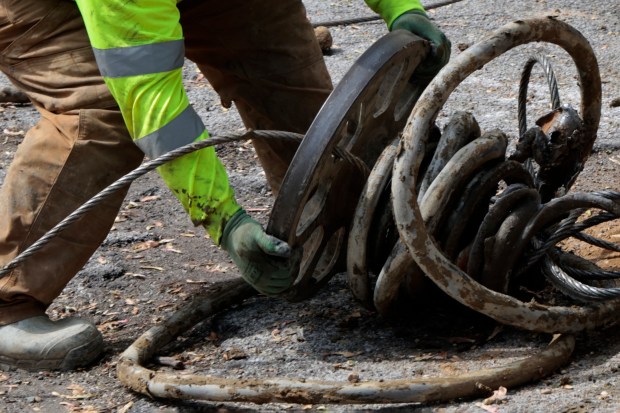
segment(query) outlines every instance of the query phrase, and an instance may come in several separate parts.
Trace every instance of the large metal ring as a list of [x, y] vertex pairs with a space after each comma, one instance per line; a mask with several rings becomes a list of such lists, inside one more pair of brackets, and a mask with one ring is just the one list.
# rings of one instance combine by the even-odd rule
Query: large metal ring
[[424, 92], [413, 111], [404, 132], [402, 148], [395, 161], [392, 184], [395, 219], [399, 233], [416, 262], [440, 289], [459, 302], [500, 322], [526, 329], [544, 332], [577, 332], [585, 329], [594, 328], [616, 321], [620, 307], [620, 300], [580, 307], [545, 306], [535, 303], [526, 303], [484, 287], [450, 261], [435, 244], [424, 224], [417, 200], [416, 182], [429, 131], [438, 113], [454, 89], [473, 72], [512, 48], [531, 42], [542, 41], [553, 43], [565, 49], [575, 62], [580, 80], [583, 123], [580, 133], [590, 137], [589, 146], [584, 151], [586, 159], [595, 138], [600, 118], [601, 102], [601, 83], [596, 58], [587, 40], [574, 28], [549, 16], [548, 18], [512, 22], [498, 30], [489, 38], [469, 48], [451, 62], [438, 74]]

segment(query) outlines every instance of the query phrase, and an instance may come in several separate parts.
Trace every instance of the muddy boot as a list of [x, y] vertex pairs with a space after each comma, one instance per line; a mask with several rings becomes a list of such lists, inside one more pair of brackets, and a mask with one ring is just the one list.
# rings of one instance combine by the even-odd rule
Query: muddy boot
[[94, 325], [85, 320], [74, 318], [63, 319], [58, 321], [51, 321], [47, 316], [38, 316], [0, 327], [0, 369], [9, 370], [15, 368], [27, 370], [70, 370], [90, 364], [101, 355], [103, 348], [103, 339], [101, 334]]

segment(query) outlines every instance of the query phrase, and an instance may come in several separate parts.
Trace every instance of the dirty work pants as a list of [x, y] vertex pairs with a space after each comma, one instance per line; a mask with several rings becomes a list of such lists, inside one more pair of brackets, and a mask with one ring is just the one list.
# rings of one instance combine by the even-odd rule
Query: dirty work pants
[[[28, 95], [41, 115], [40, 121], [28, 131], [17, 151], [0, 190], [0, 265], [5, 265], [70, 213], [102, 189], [141, 163], [144, 156], [130, 140], [119, 111], [99, 74], [78, 9], [71, 0], [0, 0], [0, 68], [13, 83]], [[331, 82], [301, 2], [297, 0], [185, 0], [179, 4], [186, 45], [186, 56], [197, 63], [224, 103], [235, 103], [247, 128], [274, 129], [304, 132], [331, 89]], [[42, 314], [103, 241], [114, 221], [126, 192], [122, 191], [86, 215], [0, 281], [0, 326]], [[295, 149], [291, 144], [255, 142], [256, 149], [272, 188], [277, 189]]]

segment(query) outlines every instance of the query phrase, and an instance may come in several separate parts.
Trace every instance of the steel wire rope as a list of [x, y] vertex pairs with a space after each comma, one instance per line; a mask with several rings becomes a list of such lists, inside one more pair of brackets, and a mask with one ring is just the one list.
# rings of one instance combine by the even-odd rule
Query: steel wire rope
[[[537, 218], [545, 217], [537, 222], [530, 222], [530, 231], [525, 236], [534, 251], [528, 255], [526, 263], [519, 271], [517, 276], [521, 275], [544, 257], [542, 264], [543, 272], [547, 279], [563, 293], [577, 300], [586, 302], [612, 300], [620, 297], [620, 288], [614, 287], [597, 287], [586, 284], [571, 277], [571, 271], [564, 271], [568, 264], [561, 265], [556, 244], [562, 240], [572, 236], [578, 219], [586, 210], [597, 207], [606, 210], [616, 218], [620, 217], [620, 193], [612, 191], [602, 191], [588, 194], [572, 194], [572, 200], [567, 196], [556, 199], [543, 207]], [[579, 271], [578, 278], [591, 280], [614, 279], [618, 277], [612, 272], [604, 272], [598, 269], [588, 269], [589, 275]], [[567, 209], [572, 201], [578, 205], [570, 210]], [[596, 219], [581, 227], [586, 227], [600, 220]], [[553, 223], [556, 219], [561, 221]]]
[[[614, 271], [606, 271], [601, 268], [585, 270], [561, 263], [559, 259], [559, 253], [556, 247], [557, 243], [570, 237], [581, 239], [593, 245], [605, 248], [607, 242], [594, 237], [579, 236], [583, 230], [607, 221], [620, 218], [616, 213], [604, 212], [578, 223], [576, 221], [586, 210], [586, 208], [578, 208], [571, 211], [568, 216], [554, 226], [547, 239], [543, 240], [539, 237], [533, 237], [531, 242], [535, 250], [527, 258], [527, 262], [518, 274], [522, 274], [543, 258], [543, 270], [548, 279], [565, 294], [581, 301], [614, 299], [620, 297], [620, 288], [612, 287], [594, 287], [577, 280], [572, 277], [590, 280], [607, 280], [620, 278], [620, 272]], [[620, 192], [606, 190], [592, 193], [591, 195], [608, 199], [617, 203], [620, 201]], [[615, 244], [611, 243], [614, 248], [607, 248], [615, 251], [619, 247]]]
[[[582, 212], [572, 211], [569, 216], [561, 222], [551, 236], [544, 241], [538, 240], [532, 242], [534, 250], [527, 259], [526, 265], [517, 272], [522, 273], [544, 257], [543, 267], [544, 273], [553, 284], [566, 294], [580, 301], [613, 299], [620, 296], [620, 288], [605, 288], [593, 287], [572, 278], [573, 275], [583, 279], [616, 279], [620, 276], [618, 272], [601, 270], [589, 271], [560, 266], [556, 259], [551, 258], [549, 254], [558, 242], [569, 237], [573, 237], [582, 241], [601, 248], [616, 251], [620, 251], [620, 246], [584, 233], [582, 231], [599, 223], [619, 218], [613, 214], [607, 213], [598, 214], [598, 219], [581, 224], [576, 222]], [[544, 55], [530, 57], [524, 66], [519, 86], [518, 109], [519, 136], [523, 136], [527, 130], [527, 119], [526, 106], [528, 86], [532, 70], [537, 63], [541, 65], [548, 84], [552, 109], [557, 109], [561, 106], [561, 102], [556, 77], [551, 64]], [[613, 191], [599, 191], [594, 194], [610, 199], [615, 200], [620, 199], [620, 193]], [[532, 172], [531, 160], [527, 160], [526, 167]]]
[[[136, 179], [164, 164], [186, 154], [209, 147], [227, 143], [252, 139], [267, 139], [288, 140], [300, 143], [304, 135], [291, 132], [267, 130], [251, 130], [243, 134], [216, 136], [180, 147], [144, 164], [123, 176], [102, 190], [70, 214], [6, 265], [0, 271], [0, 279], [6, 275], [42, 248], [45, 244], [98, 205], [109, 196], [130, 184]], [[363, 161], [351, 153], [337, 146], [334, 150], [334, 155], [352, 163], [367, 177], [369, 168]]]
[[[344, 26], [353, 24], [369, 22], [381, 20], [383, 18], [378, 15], [372, 15], [355, 18], [345, 19], [339, 20], [318, 22], [316, 23], [312, 23], [312, 26], [316, 28], [320, 26], [327, 27]], [[456, 3], [463, 1], [464, 0], [450, 0], [448, 1], [441, 1], [424, 5], [424, 7], [426, 10], [438, 8]]]
[[548, 251], [543, 262], [543, 271], [552, 284], [566, 295], [572, 298], [584, 302], [589, 303], [596, 301], [614, 300], [620, 297], [620, 287], [595, 287], [581, 282], [568, 275], [557, 262], [559, 259], [559, 251], [555, 248]]
[[592, 280], [611, 280], [620, 279], [620, 271], [608, 271], [600, 269], [596, 270], [586, 270], [574, 267], [575, 266], [564, 265], [563, 266], [561, 262], [556, 264], [566, 273], [571, 277]]
[[582, 232], [587, 229], [612, 220], [620, 218], [615, 214], [607, 212], [603, 212], [581, 222], [577, 222], [559, 227], [555, 231], [542, 248], [544, 250], [549, 249], [558, 242], [569, 237], [573, 237], [582, 241], [600, 248], [618, 252], [620, 251], [620, 245], [612, 242], [600, 239]]
[[[545, 254], [538, 255], [538, 260], [545, 255], [559, 242], [570, 237], [578, 239], [582, 241], [600, 248], [615, 251], [620, 251], [620, 245], [597, 238], [581, 232], [586, 229], [605, 222], [620, 218], [616, 215], [608, 212], [603, 212], [580, 223], [573, 222], [573, 223], [566, 222], [565, 225], [560, 224], [555, 232], [543, 244], [537, 251], [541, 251]], [[556, 259], [552, 262], [567, 275], [557, 276], [558, 271], [554, 270], [552, 276], [554, 276], [556, 282], [561, 282], [569, 277], [575, 277], [590, 280], [601, 280], [620, 279], [620, 271], [609, 271], [599, 268], [587, 270], [564, 264]], [[620, 194], [606, 191], [617, 199]], [[579, 284], [571, 283], [569, 284], [580, 287]], [[596, 192], [593, 194], [601, 194], [601, 192]], [[571, 221], [570, 217], [565, 221]], [[617, 292], [614, 297], [619, 296]]]
[[542, 67], [548, 84], [552, 108], [554, 110], [560, 107], [561, 103], [559, 93], [557, 82], [552, 66], [544, 55], [530, 57], [524, 66], [520, 81], [518, 100], [518, 112], [519, 136], [523, 136], [527, 129], [527, 121], [526, 106], [528, 86], [532, 70], [536, 63], [540, 64]]

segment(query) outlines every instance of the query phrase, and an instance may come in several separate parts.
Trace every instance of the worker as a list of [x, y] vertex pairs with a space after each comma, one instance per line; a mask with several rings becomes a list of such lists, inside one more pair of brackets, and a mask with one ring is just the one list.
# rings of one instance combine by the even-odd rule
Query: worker
[[[0, 191], [0, 266], [9, 262], [96, 193], [141, 164], [144, 154], [153, 159], [184, 144], [209, 138], [203, 122], [190, 105], [182, 83], [184, 57], [193, 61], [218, 93], [225, 108], [235, 104], [246, 127], [304, 133], [333, 87], [301, 0], [103, 0], [4, 0], [0, 9], [0, 69], [30, 99], [42, 118], [29, 130], [15, 154]], [[90, 321], [73, 317], [52, 321], [45, 315], [46, 309], [104, 240], [126, 195], [126, 188], [91, 210], [0, 280], [0, 368], [71, 370], [94, 362], [104, 349], [102, 335]], [[287, 243], [270, 235], [238, 205], [224, 169], [211, 147], [178, 158], [158, 168], [161, 178], [178, 198], [194, 224], [203, 226], [212, 240], [228, 252], [244, 279], [262, 294], [278, 295], [291, 286], [299, 266]], [[419, 0], [367, 0], [368, 5], [382, 16], [391, 30], [406, 29], [430, 41], [434, 52], [422, 65], [418, 74], [432, 76], [449, 60], [450, 41], [428, 18]], [[277, 192], [297, 146], [290, 143], [256, 140], [253, 144], [273, 192]]]

